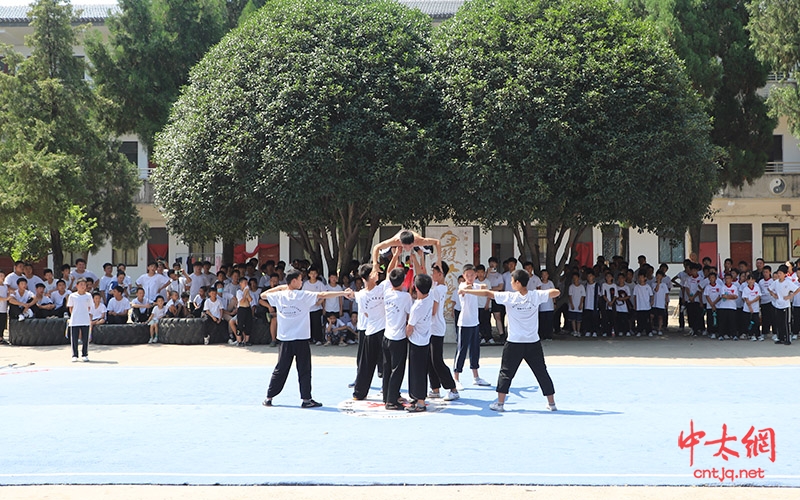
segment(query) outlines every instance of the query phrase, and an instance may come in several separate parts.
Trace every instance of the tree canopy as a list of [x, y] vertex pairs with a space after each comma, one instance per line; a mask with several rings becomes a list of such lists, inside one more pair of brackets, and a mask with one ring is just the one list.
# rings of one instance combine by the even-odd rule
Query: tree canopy
[[718, 147], [719, 183], [738, 187], [763, 175], [772, 145], [772, 137], [776, 122], [769, 117], [768, 108], [758, 91], [765, 86], [769, 68], [757, 59], [749, 41], [748, 22], [749, 17], [744, 0], [625, 0], [624, 4], [628, 5], [642, 17], [653, 20], [668, 39], [679, 57], [683, 59], [694, 88], [705, 98], [705, 108], [712, 120], [712, 141]]
[[218, 42], [228, 30], [231, 21], [228, 16], [238, 16], [240, 2], [221, 0], [119, 0], [120, 13], [105, 20], [109, 31], [108, 42], [104, 41], [101, 33], [96, 32], [86, 39], [86, 51], [92, 62], [91, 74], [101, 94], [115, 104], [107, 109], [105, 115], [118, 134], [135, 133], [151, 151], [155, 135], [166, 124], [171, 106], [177, 98], [181, 87], [187, 83], [190, 68], [201, 59], [210, 47]]
[[[546, 224], [550, 249], [566, 243], [567, 251], [584, 227], [618, 222], [665, 235], [681, 235], [689, 224], [700, 221], [707, 213], [717, 182], [707, 117], [678, 57], [651, 25], [636, 18], [612, 0], [472, 0], [434, 34], [435, 61], [445, 83], [443, 100], [447, 115], [457, 126], [461, 156], [458, 163], [462, 194], [452, 205], [457, 220], [477, 220], [486, 227], [501, 223], [529, 228], [536, 223]], [[554, 251], [548, 251], [547, 268], [554, 277], [557, 265]]]
[[[433, 80], [429, 40], [431, 25], [429, 17], [389, 0], [277, 0], [268, 3], [215, 46], [191, 72], [190, 82], [176, 102], [165, 130], [156, 137], [155, 159], [160, 166], [154, 176], [157, 203], [162, 207], [169, 229], [189, 241], [223, 238], [255, 237], [270, 229], [287, 231], [301, 243], [319, 265], [324, 255], [330, 270], [348, 264], [364, 226], [373, 234], [382, 222], [422, 223], [444, 212], [440, 195], [445, 190], [447, 169], [437, 167], [447, 156], [436, 140], [439, 115], [438, 92]], [[191, 189], [178, 191], [170, 188], [177, 179], [190, 179]]]
[[[748, 25], [755, 54], [785, 81], [796, 76], [797, 69], [800, 64], [800, 0], [756, 0], [747, 5], [751, 17]], [[796, 82], [770, 89], [769, 102], [775, 116], [786, 116], [793, 134], [800, 135], [800, 95]]]
[[55, 266], [61, 265], [63, 251], [88, 251], [102, 246], [109, 236], [119, 248], [135, 248], [142, 242], [144, 226], [133, 203], [139, 184], [136, 168], [121, 155], [109, 132], [101, 123], [100, 113], [109, 103], [96, 96], [84, 77], [86, 69], [83, 60], [73, 56], [73, 47], [83, 29], [72, 27], [73, 13], [70, 5], [59, 0], [38, 0], [31, 8], [33, 33], [26, 42], [32, 49], [30, 58], [24, 58], [7, 47], [3, 49], [10, 74], [0, 74], [0, 179], [0, 214], [4, 221], [0, 242], [15, 258], [42, 258], [51, 250]]

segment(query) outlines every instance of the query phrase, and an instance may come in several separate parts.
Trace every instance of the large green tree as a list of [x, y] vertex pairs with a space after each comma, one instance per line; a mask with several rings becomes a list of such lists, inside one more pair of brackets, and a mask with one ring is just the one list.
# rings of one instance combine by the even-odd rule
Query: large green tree
[[237, 15], [239, 2], [220, 0], [119, 0], [121, 12], [108, 18], [105, 23], [109, 30], [108, 41], [104, 40], [101, 32], [95, 32], [86, 39], [86, 51], [92, 63], [92, 77], [102, 95], [115, 104], [104, 113], [118, 134], [135, 133], [151, 151], [155, 135], [166, 124], [171, 106], [177, 98], [181, 87], [187, 83], [190, 68], [205, 55], [209, 47], [217, 43], [228, 30], [230, 23], [229, 16]]
[[[429, 17], [389, 0], [278, 0], [269, 2], [216, 45], [192, 71], [190, 82], [176, 103], [165, 131], [157, 136], [155, 156], [160, 167], [154, 175], [156, 198], [171, 230], [189, 241], [217, 238], [255, 237], [268, 230], [284, 230], [295, 238], [318, 265], [324, 260], [330, 269], [346, 267], [361, 235], [373, 236], [381, 223], [423, 223], [443, 211], [441, 193], [449, 187], [443, 180], [450, 170], [437, 168], [445, 150], [436, 144], [439, 104], [428, 43], [431, 26]], [[177, 179], [192, 179], [189, 190], [176, 191], [170, 188]]]
[[73, 50], [84, 28], [72, 26], [73, 12], [71, 4], [56, 0], [38, 0], [29, 12], [34, 33], [25, 40], [31, 51], [30, 58], [24, 58], [7, 47], [3, 49], [10, 74], [0, 74], [0, 179], [0, 214], [5, 224], [0, 240], [7, 251], [18, 257], [39, 258], [52, 251], [54, 265], [61, 266], [64, 251], [88, 251], [99, 248], [110, 236], [118, 248], [138, 247], [146, 230], [133, 203], [139, 184], [136, 169], [120, 153], [107, 128], [101, 123], [100, 116], [109, 103], [98, 97], [84, 78], [86, 69], [83, 59], [74, 57]]
[[800, 92], [795, 81], [788, 81], [796, 78], [796, 73], [800, 60], [800, 0], [756, 0], [747, 5], [751, 17], [747, 28], [750, 30], [753, 47], [757, 56], [774, 71], [779, 74], [784, 84], [771, 89], [768, 102], [775, 117], [786, 116], [793, 134], [800, 135]]
[[[637, 19], [612, 0], [472, 0], [434, 34], [434, 50], [445, 85], [444, 108], [457, 127], [460, 146], [459, 171], [464, 181], [457, 187], [463, 194], [452, 202], [456, 219], [480, 221], [486, 227], [503, 222], [532, 234], [534, 225], [545, 224], [548, 243], [546, 266], [553, 277], [569, 258], [574, 241], [584, 228], [619, 221], [636, 228], [671, 235], [681, 234], [690, 223], [701, 221], [707, 213], [717, 182], [707, 118], [678, 58], [650, 24]], [[538, 261], [537, 245], [529, 243], [528, 249]], [[556, 250], [567, 249], [557, 259]]]

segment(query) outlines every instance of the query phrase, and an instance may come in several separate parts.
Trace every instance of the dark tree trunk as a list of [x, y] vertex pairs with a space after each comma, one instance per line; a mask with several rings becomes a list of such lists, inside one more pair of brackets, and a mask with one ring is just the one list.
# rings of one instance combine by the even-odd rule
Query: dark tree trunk
[[698, 258], [696, 259], [699, 263], [700, 245], [700, 236], [701, 232], [702, 224], [697, 224], [689, 227], [690, 247], [690, 253], [695, 253], [693, 254]]
[[230, 265], [231, 264], [235, 264], [234, 259], [234, 245], [233, 241], [229, 240], [223, 240], [222, 255], [222, 263]]
[[60, 269], [63, 264], [63, 247], [60, 232], [58, 228], [52, 228], [52, 226], [50, 230], [51, 242], [51, 246], [53, 262], [53, 268], [55, 273], [58, 273]]

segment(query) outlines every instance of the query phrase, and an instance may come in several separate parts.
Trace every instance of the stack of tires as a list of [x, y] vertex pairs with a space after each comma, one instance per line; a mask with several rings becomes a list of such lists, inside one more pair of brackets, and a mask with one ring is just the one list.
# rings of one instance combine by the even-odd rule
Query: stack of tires
[[66, 335], [67, 319], [54, 317], [53, 318], [37, 319], [27, 319], [23, 321], [18, 321], [15, 319], [11, 319], [8, 326], [9, 334], [9, 341], [12, 345], [23, 346], [40, 346], [59, 345], [70, 344]]

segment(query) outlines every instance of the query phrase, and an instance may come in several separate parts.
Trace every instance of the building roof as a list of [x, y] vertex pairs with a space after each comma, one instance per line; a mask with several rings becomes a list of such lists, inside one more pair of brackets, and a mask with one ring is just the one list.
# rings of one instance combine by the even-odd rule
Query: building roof
[[[445, 19], [453, 16], [458, 9], [462, 6], [465, 0], [442, 0], [438, 1], [424, 0], [397, 0], [401, 3], [411, 8], [415, 8], [435, 19]], [[120, 12], [119, 6], [112, 0], [105, 4], [86, 5], [78, 3], [72, 6], [75, 11], [82, 11], [79, 22], [103, 23], [110, 15]], [[30, 21], [27, 14], [30, 9], [30, 4], [7, 6], [0, 5], [0, 25], [27, 25]], [[26, 0], [20, 0], [21, 4]]]
[[[77, 22], [84, 23], [103, 23], [110, 13], [117, 13], [121, 10], [115, 2], [111, 1], [109, 3], [92, 5], [72, 4], [73, 11], [82, 11], [80, 16]], [[26, 25], [30, 23], [28, 13], [31, 7], [28, 3], [24, 5], [6, 6], [0, 5], [0, 24], [5, 25], [10, 25], [21, 24]]]

